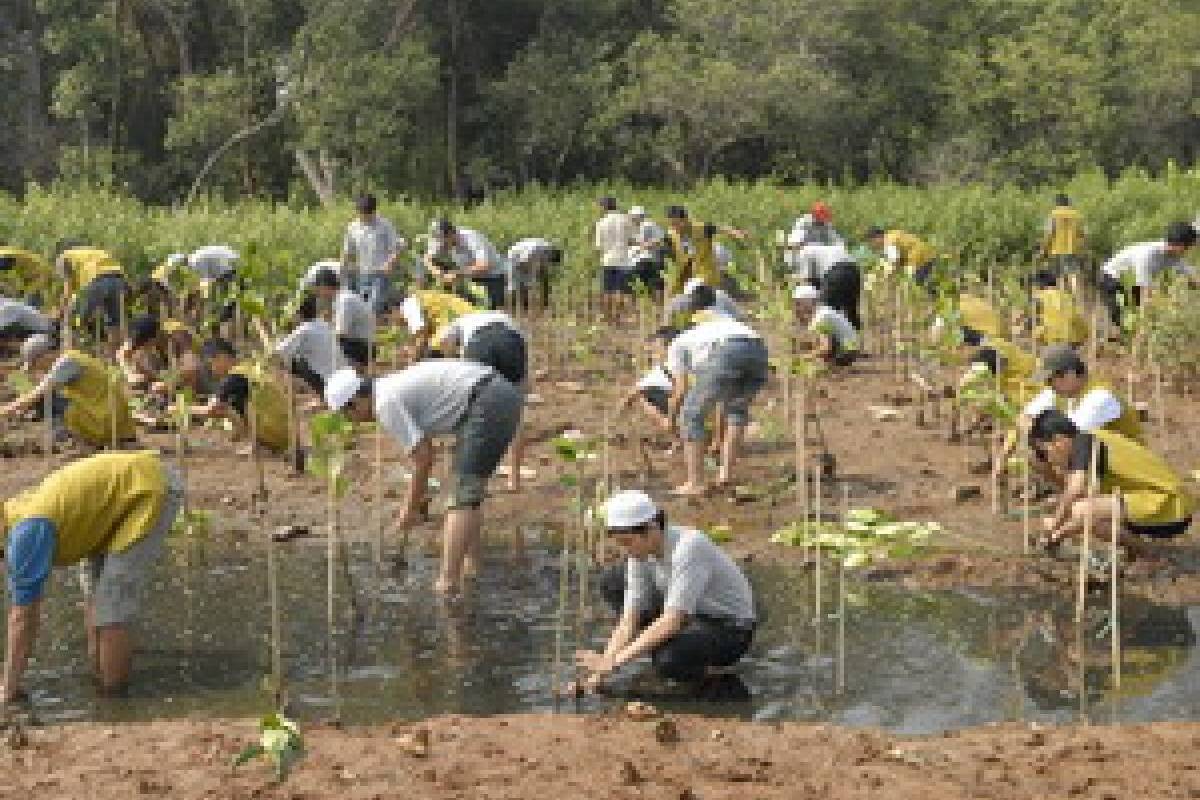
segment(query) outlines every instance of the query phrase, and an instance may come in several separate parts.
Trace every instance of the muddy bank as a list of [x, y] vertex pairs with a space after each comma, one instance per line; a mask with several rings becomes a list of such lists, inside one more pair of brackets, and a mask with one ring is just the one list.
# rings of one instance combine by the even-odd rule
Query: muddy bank
[[[768, 725], [689, 717], [633, 720], [616, 713], [604, 716], [441, 717], [416, 725], [356, 729], [312, 728], [304, 732], [308, 754], [282, 786], [273, 783], [271, 770], [261, 762], [231, 770], [233, 755], [257, 737], [255, 721], [167, 721], [135, 726], [76, 725], [31, 730], [0, 747], [0, 797], [89, 798], [171, 797], [176, 798], [504, 798], [527, 800], [542, 798], [855, 798], [1192, 798], [1200, 796], [1200, 774], [1193, 755], [1200, 740], [1200, 724], [1159, 724], [1142, 726], [1038, 728], [1012, 724], [921, 738], [898, 738], [874, 731], [794, 724]], [[420, 728], [429, 731], [429, 749], [406, 744]]]

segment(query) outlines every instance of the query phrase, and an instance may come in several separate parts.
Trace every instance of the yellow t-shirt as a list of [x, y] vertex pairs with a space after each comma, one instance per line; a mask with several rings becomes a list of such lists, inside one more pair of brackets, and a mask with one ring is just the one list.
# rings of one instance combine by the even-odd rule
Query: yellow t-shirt
[[56, 528], [55, 564], [61, 566], [72, 564], [90, 556], [124, 551], [149, 533], [161, 512], [166, 492], [166, 481], [161, 457], [155, 451], [103, 453], [76, 461], [52, 473], [38, 486], [3, 503], [4, 521], [8, 529], [25, 520], [39, 517], [49, 519]]
[[417, 299], [425, 322], [425, 330], [432, 332], [430, 341], [438, 342], [442, 339], [446, 328], [458, 317], [478, 311], [477, 307], [455, 294], [434, 290], [421, 290], [413, 293]]
[[1121, 490], [1129, 520], [1137, 525], [1160, 525], [1178, 522], [1193, 514], [1194, 501], [1184, 487], [1182, 478], [1159, 456], [1144, 446], [1114, 431], [1101, 429], [1092, 433], [1106, 448], [1106, 468], [1100, 478], [1100, 492], [1109, 494], [1115, 489]]
[[1034, 332], [1035, 340], [1041, 345], [1064, 344], [1078, 345], [1087, 341], [1090, 333], [1088, 324], [1071, 294], [1063, 289], [1054, 288], [1034, 289], [1033, 296], [1038, 308], [1038, 324]]
[[135, 428], [123, 380], [112, 375], [104, 362], [81, 351], [69, 350], [62, 355], [79, 366], [81, 371], [76, 379], [60, 387], [59, 391], [68, 402], [63, 421], [69, 431], [93, 446], [111, 445], [115, 412], [117, 437], [121, 442], [135, 436]]
[[910, 272], [934, 260], [936, 253], [935, 248], [913, 234], [899, 230], [891, 230], [886, 232], [884, 238], [885, 244], [895, 247], [900, 257], [897, 266], [906, 267]]
[[50, 276], [52, 272], [50, 265], [43, 257], [30, 251], [11, 247], [0, 247], [0, 259], [13, 259], [12, 271], [23, 281], [35, 281], [44, 279]]
[[1000, 315], [987, 299], [972, 294], [962, 294], [959, 299], [959, 310], [962, 326], [973, 330], [991, 339], [1005, 338], [1004, 325]]
[[70, 266], [72, 273], [69, 283], [76, 290], [87, 286], [100, 275], [112, 273], [123, 274], [123, 269], [119, 262], [107, 251], [95, 248], [74, 248], [64, 252], [62, 256], [65, 262]]
[[256, 438], [258, 442], [277, 451], [285, 450], [289, 444], [288, 417], [287, 399], [283, 391], [271, 380], [270, 375], [260, 368], [252, 364], [242, 364], [231, 370], [231, 374], [240, 375], [246, 378], [250, 385], [249, 406], [253, 408]]
[[1045, 253], [1049, 256], [1080, 255], [1082, 251], [1083, 235], [1082, 216], [1078, 210], [1069, 206], [1060, 206], [1053, 209], [1050, 214], [1047, 234], [1044, 246]]

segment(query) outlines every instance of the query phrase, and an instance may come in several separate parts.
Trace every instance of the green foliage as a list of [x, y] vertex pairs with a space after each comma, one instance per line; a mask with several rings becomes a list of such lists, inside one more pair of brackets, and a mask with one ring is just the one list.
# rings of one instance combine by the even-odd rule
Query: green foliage
[[281, 714], [271, 714], [260, 719], [260, 741], [247, 746], [233, 759], [233, 767], [236, 768], [256, 759], [265, 758], [271, 763], [275, 770], [276, 779], [279, 783], [286, 779], [292, 768], [305, 753], [303, 740], [297, 724]]
[[910, 557], [928, 545], [929, 539], [943, 531], [937, 523], [899, 522], [886, 513], [873, 509], [852, 509], [847, 512], [845, 524], [812, 522], [807, 520], [797, 521], [775, 532], [770, 538], [773, 543], [791, 546], [817, 548], [843, 562], [847, 568], [861, 567], [876, 561]]
[[985, 366], [976, 364], [972, 366], [960, 383], [956, 397], [960, 405], [1001, 423], [1009, 424], [1015, 420], [1020, 411], [1013, 404], [996, 386], [995, 378]]
[[349, 485], [344, 473], [347, 465], [348, 451], [354, 440], [354, 425], [343, 413], [332, 411], [326, 411], [313, 416], [309, 424], [312, 447], [306, 463], [307, 472], [325, 480], [331, 491], [336, 497], [341, 497]]

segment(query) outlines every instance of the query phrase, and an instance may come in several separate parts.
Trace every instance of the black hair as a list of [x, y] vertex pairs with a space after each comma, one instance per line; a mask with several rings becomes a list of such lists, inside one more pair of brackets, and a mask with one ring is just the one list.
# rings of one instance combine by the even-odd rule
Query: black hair
[[983, 343], [984, 336], [981, 332], [966, 326], [962, 326], [963, 343], [968, 346], [978, 347]]
[[549, 263], [557, 265], [561, 263], [563, 254], [561, 249], [557, 247], [551, 247], [546, 252], [546, 256]]
[[699, 284], [692, 289], [688, 296], [688, 307], [694, 312], [710, 308], [716, 303], [716, 292], [712, 287], [706, 284]]
[[295, 313], [296, 317], [299, 321], [306, 322], [315, 319], [318, 315], [318, 307], [316, 298], [311, 292], [306, 292], [297, 308]]
[[671, 326], [661, 326], [648, 337], [650, 341], [662, 341], [666, 343], [672, 342], [681, 333], [678, 328]]
[[69, 250], [80, 248], [84, 246], [84, 241], [79, 238], [65, 238], [57, 242], [55, 246], [55, 252], [60, 255]]
[[375, 378], [371, 377], [364, 377], [358, 389], [355, 393], [354, 398], [369, 398], [373, 396], [375, 383]]
[[614, 211], [617, 209], [618, 205], [616, 198], [609, 196], [605, 196], [600, 198], [598, 202], [601, 209], [608, 211]]
[[672, 205], [667, 207], [666, 212], [666, 219], [687, 219], [688, 214], [685, 208], [680, 205]]
[[313, 284], [314, 287], [328, 288], [340, 288], [340, 281], [336, 272], [331, 269], [320, 269], [314, 277]]
[[656, 522], [660, 529], [665, 532], [667, 529], [667, 515], [665, 510], [659, 509], [651, 520], [631, 528], [622, 528], [608, 529], [608, 535], [629, 534], [646, 534], [648, 525], [652, 522]]
[[1076, 353], [1074, 358], [1069, 360], [1069, 362], [1059, 365], [1050, 373], [1049, 377], [1057, 377], [1068, 374], [1075, 374], [1081, 377], [1086, 377], [1088, 370], [1087, 365], [1083, 358]]
[[435, 221], [433, 228], [436, 234], [442, 236], [446, 236], [456, 233], [456, 226], [447, 218], [442, 217]]
[[998, 352], [993, 348], [985, 348], [978, 349], [972, 356], [970, 364], [982, 364], [986, 366], [990, 372], [994, 375], [998, 373], [1000, 362], [1000, 357]]
[[139, 314], [130, 321], [129, 328], [130, 343], [136, 348], [144, 346], [158, 336], [161, 330], [159, 320], [152, 314]]
[[359, 213], [366, 214], [374, 214], [377, 209], [377, 200], [375, 196], [371, 194], [364, 194], [359, 196], [356, 202], [356, 208]]
[[1033, 285], [1037, 288], [1043, 289], [1056, 287], [1058, 283], [1056, 274], [1050, 270], [1039, 270], [1033, 276]]
[[0, 256], [0, 271], [8, 271], [13, 269], [16, 265], [16, 260], [15, 256]]
[[1184, 222], [1174, 222], [1168, 226], [1166, 234], [1166, 242], [1171, 245], [1190, 247], [1196, 244], [1197, 238], [1197, 233], [1194, 227], [1190, 223]]
[[1073, 437], [1079, 433], [1079, 429], [1067, 416], [1057, 409], [1047, 409], [1042, 412], [1034, 419], [1029, 432], [1029, 440], [1031, 444], [1045, 443], [1059, 436], [1068, 436]]
[[866, 230], [866, 238], [870, 239], [885, 235], [885, 232], [883, 228], [879, 226], [872, 226]]
[[1070, 200], [1067, 194], [1063, 193], [1060, 193], [1055, 196], [1055, 204], [1058, 206], [1070, 206]]
[[225, 339], [219, 338], [214, 338], [205, 342], [201, 350], [201, 354], [206, 359], [211, 359], [219, 355], [225, 355], [232, 358], [237, 358], [237, 352], [233, 345]]

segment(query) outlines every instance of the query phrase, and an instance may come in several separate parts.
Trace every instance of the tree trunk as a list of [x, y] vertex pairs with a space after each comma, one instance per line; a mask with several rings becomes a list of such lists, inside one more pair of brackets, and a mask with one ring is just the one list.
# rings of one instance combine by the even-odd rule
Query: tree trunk
[[40, 46], [41, 32], [38, 26], [36, 16], [31, 14], [30, 19], [31, 29], [22, 32], [21, 37], [25, 57], [24, 106], [24, 138], [18, 149], [22, 154], [21, 162], [24, 181], [37, 180], [47, 175], [50, 167], [49, 155], [52, 151], [51, 143], [47, 140], [48, 127], [43, 100], [43, 83], [41, 50]]
[[461, 31], [460, 0], [447, 0], [447, 10], [449, 21], [449, 45], [450, 53], [447, 66], [448, 72], [446, 138], [447, 174], [451, 196], [462, 200], [459, 176], [458, 151], [458, 76], [459, 39]]
[[321, 158], [321, 164], [319, 164], [304, 150], [297, 148], [294, 152], [295, 159], [308, 181], [310, 186], [317, 195], [323, 205], [329, 205], [334, 202], [335, 196], [332, 175], [324, 157]]

